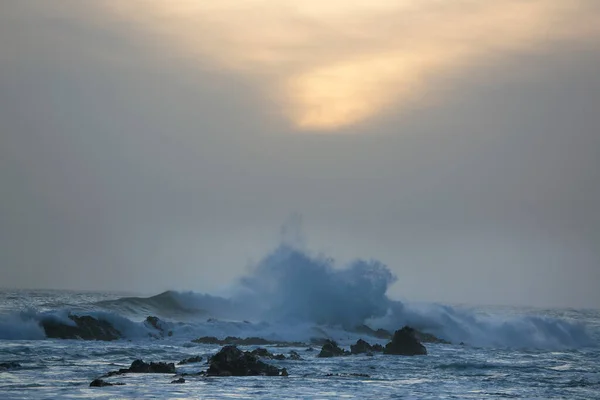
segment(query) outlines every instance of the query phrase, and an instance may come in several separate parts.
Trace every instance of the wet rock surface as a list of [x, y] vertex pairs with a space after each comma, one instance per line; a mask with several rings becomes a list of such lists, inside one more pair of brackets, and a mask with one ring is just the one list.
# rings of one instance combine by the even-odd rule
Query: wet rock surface
[[94, 379], [90, 384], [89, 386], [92, 387], [104, 387], [115, 386], [119, 386], [126, 385], [123, 383], [112, 383], [105, 381], [101, 379]]
[[323, 345], [321, 350], [317, 357], [324, 358], [343, 356], [350, 354], [338, 346], [336, 342], [332, 340], [327, 340]]
[[270, 340], [258, 337], [254, 337], [242, 338], [231, 336], [226, 337], [223, 339], [219, 339], [213, 336], [205, 336], [192, 340], [192, 342], [202, 344], [226, 345], [247, 346], [255, 346], [270, 345], [296, 347], [305, 345], [301, 342], [291, 342]]
[[98, 340], [107, 341], [116, 340], [122, 338], [122, 334], [111, 324], [107, 321], [86, 315], [82, 316], [70, 315], [67, 317], [72, 321], [72, 325], [53, 318], [48, 318], [41, 321], [41, 325], [45, 332], [48, 338], [69, 339]]
[[396, 331], [391, 341], [385, 347], [384, 354], [413, 356], [416, 355], [427, 355], [427, 350], [416, 337], [416, 331], [410, 327], [406, 326], [401, 329]]
[[351, 354], [371, 354], [375, 352], [383, 352], [384, 349], [382, 345], [378, 344], [371, 345], [363, 339], [359, 339], [355, 344], [350, 346], [351, 350]]
[[158, 362], [153, 362], [147, 363], [140, 359], [136, 359], [138, 360], [133, 361], [129, 368], [123, 368], [116, 371], [112, 371], [106, 374], [101, 377], [102, 378], [129, 373], [145, 373], [168, 374], [172, 374], [176, 373], [176, 369], [174, 363]]
[[168, 335], [169, 337], [173, 335], [172, 331], [168, 329], [167, 323], [155, 316], [148, 316], [144, 322], [148, 326], [152, 328], [157, 331], [157, 334], [149, 334], [155, 338], [163, 338]]
[[210, 366], [207, 372], [207, 376], [255, 376], [259, 375], [270, 376], [279, 376], [280, 372], [279, 368], [260, 361], [258, 356], [249, 352], [243, 352], [234, 345], [226, 345], [219, 352], [210, 358], [209, 362]]
[[178, 365], [183, 365], [187, 364], [198, 363], [202, 361], [204, 359], [200, 356], [191, 356], [193, 357], [186, 358], [180, 361], [179, 361]]

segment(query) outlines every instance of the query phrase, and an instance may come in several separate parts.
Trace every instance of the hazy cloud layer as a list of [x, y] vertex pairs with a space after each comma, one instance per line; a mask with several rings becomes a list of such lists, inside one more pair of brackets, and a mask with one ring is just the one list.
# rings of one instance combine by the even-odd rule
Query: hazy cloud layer
[[595, 0], [578, 1], [418, 2], [305, 2], [293, 9], [282, 2], [219, 2], [218, 6], [188, 1], [77, 2], [0, 1], [0, 282], [2, 286], [120, 289], [150, 292], [167, 288], [209, 290], [226, 283], [277, 243], [279, 224], [293, 211], [303, 214], [308, 247], [343, 260], [375, 257], [388, 265], [398, 277], [391, 295], [423, 300], [600, 307], [600, 115], [600, 6]]

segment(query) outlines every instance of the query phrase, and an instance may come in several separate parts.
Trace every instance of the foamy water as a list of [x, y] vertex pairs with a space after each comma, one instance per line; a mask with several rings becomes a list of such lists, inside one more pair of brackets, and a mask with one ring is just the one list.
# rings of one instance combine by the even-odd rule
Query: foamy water
[[[386, 291], [395, 278], [382, 263], [358, 261], [346, 266], [334, 266], [331, 260], [317, 257], [283, 246], [264, 258], [250, 275], [239, 280], [230, 298], [192, 292], [182, 293], [170, 291], [146, 298], [119, 294], [54, 291], [0, 291], [0, 362], [18, 362], [22, 367], [0, 372], [0, 399], [55, 398], [338, 398], [400, 397], [405, 398], [597, 398], [600, 391], [600, 311], [514, 308], [452, 307], [444, 305], [403, 303], [387, 298]], [[175, 362], [193, 355], [202, 355], [205, 360], [221, 347], [194, 343], [192, 339], [203, 336], [261, 337], [272, 340], [309, 342], [313, 338], [333, 338], [346, 348], [360, 338], [383, 345], [387, 341], [356, 332], [356, 325], [364, 324], [393, 331], [407, 324], [452, 342], [448, 344], [427, 344], [428, 356], [407, 357], [378, 354], [371, 356], [356, 355], [329, 359], [316, 358], [318, 351], [306, 352], [307, 346], [271, 348], [272, 353], [299, 352], [304, 360], [267, 361], [289, 371], [290, 377], [187, 377], [184, 384], [170, 384], [175, 375], [131, 374], [110, 378], [111, 382], [124, 382], [124, 386], [89, 388], [89, 382], [109, 371], [127, 367], [135, 360]], [[110, 322], [125, 338], [111, 342], [47, 339], [40, 322], [49, 318], [71, 324], [68, 314], [89, 315]], [[158, 316], [173, 334], [160, 339], [149, 337], [157, 332], [143, 320], [149, 315]], [[206, 363], [179, 366], [177, 373], [195, 373], [207, 369]]]

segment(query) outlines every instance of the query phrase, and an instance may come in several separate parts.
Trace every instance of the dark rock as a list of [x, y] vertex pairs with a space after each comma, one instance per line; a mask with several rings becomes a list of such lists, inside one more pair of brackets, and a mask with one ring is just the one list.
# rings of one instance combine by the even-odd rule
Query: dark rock
[[461, 341], [459, 344], [459, 345], [464, 346], [465, 344], [465, 343]]
[[372, 347], [369, 343], [362, 339], [359, 339], [356, 343], [356, 344], [350, 346], [351, 352], [353, 354], [358, 354], [367, 353], [372, 351]]
[[20, 368], [21, 366], [19, 363], [10, 361], [12, 362], [4, 362], [0, 363], [0, 371], [4, 371], [12, 369]]
[[274, 355], [264, 348], [258, 348], [251, 351], [251, 354], [258, 357], [271, 359], [275, 356]]
[[176, 371], [174, 363], [157, 362], [145, 363], [143, 360], [139, 359], [133, 362], [130, 367], [128, 372], [135, 373], [175, 373]]
[[43, 319], [40, 323], [44, 330], [48, 338], [69, 339], [98, 340], [108, 341], [122, 338], [122, 334], [107, 321], [85, 315], [83, 316], [70, 315], [67, 317], [74, 322], [74, 326], [59, 321], [53, 318], [49, 318]]
[[273, 376], [277, 376], [281, 373], [278, 368], [267, 364], [259, 360], [257, 356], [249, 352], [243, 352], [233, 345], [226, 345], [218, 353], [211, 357], [209, 361], [210, 365], [206, 375], [213, 376], [255, 376], [260, 375]]
[[304, 351], [308, 352], [312, 352], [316, 350], [315, 349], [311, 347], [308, 348]]
[[100, 387], [117, 386], [126, 385], [123, 383], [110, 383], [105, 381], [101, 379], [94, 379], [90, 384], [89, 386], [92, 387]]
[[415, 336], [415, 330], [410, 327], [406, 326], [395, 332], [391, 342], [386, 345], [384, 350], [384, 354], [403, 355], [411, 356], [416, 355], [427, 355], [427, 350]]
[[281, 371], [281, 376], [285, 377], [289, 376], [289, 374], [286, 368], [283, 368]]
[[202, 361], [202, 357], [200, 356], [194, 356], [182, 360], [177, 364], [181, 365], [195, 363], [201, 362]]
[[295, 351], [291, 350], [293, 351], [290, 351], [289, 359], [292, 360], [302, 360], [301, 356]]
[[229, 336], [223, 339], [222, 340], [212, 336], [207, 336], [192, 340], [192, 342], [196, 343], [205, 344], [228, 345], [245, 346], [254, 346], [271, 345], [291, 347], [296, 346], [303, 346], [305, 343], [297, 342], [290, 342], [270, 340], [258, 337], [254, 337], [242, 338], [237, 337]]
[[217, 338], [213, 336], [205, 336], [197, 339], [192, 340], [192, 342], [196, 343], [205, 344], [222, 345], [222, 341]]
[[145, 321], [145, 325], [149, 326], [158, 331], [158, 335], [150, 335], [156, 338], [161, 338], [165, 336], [172, 336], [173, 332], [171, 330], [167, 330], [168, 328], [166, 323], [157, 317], [153, 316], [148, 316]]
[[376, 352], [382, 352], [384, 351], [384, 347], [380, 344], [375, 344], [371, 346], [371, 351]]
[[283, 354], [278, 354], [273, 356], [273, 359], [278, 360], [286, 360], [286, 356]]
[[158, 362], [153, 362], [147, 363], [140, 359], [136, 359], [138, 360], [133, 361], [129, 368], [122, 368], [116, 371], [111, 371], [100, 377], [102, 378], [111, 377], [116, 375], [120, 375], [128, 373], [168, 373], [172, 374], [177, 372], [176, 371], [174, 363]]
[[331, 340], [327, 340], [325, 344], [323, 344], [321, 351], [318, 355], [318, 357], [323, 358], [334, 357], [339, 356], [343, 356], [348, 354], [347, 352], [339, 347], [335, 341]]
[[184, 378], [181, 378], [171, 381], [171, 384], [182, 384], [186, 382]]

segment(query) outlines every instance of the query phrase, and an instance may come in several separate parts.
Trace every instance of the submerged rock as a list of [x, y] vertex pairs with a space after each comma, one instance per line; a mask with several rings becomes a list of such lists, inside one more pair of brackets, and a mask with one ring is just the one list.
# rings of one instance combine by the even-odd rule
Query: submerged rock
[[217, 353], [209, 359], [210, 366], [207, 372], [207, 376], [256, 376], [260, 375], [267, 376], [277, 376], [281, 373], [278, 368], [260, 361], [256, 355], [249, 352], [244, 352], [240, 350], [234, 345], [226, 345]]
[[20, 368], [21, 366], [19, 363], [10, 361], [12, 362], [4, 362], [0, 363], [0, 371], [6, 371], [12, 369]]
[[321, 350], [317, 357], [324, 358], [334, 357], [348, 355], [349, 353], [339, 347], [335, 341], [331, 340], [327, 340], [323, 345]]
[[203, 358], [200, 356], [194, 356], [182, 360], [177, 364], [181, 365], [195, 363], [201, 362]]
[[301, 356], [297, 352], [292, 350], [291, 352], [290, 350], [290, 354], [288, 358], [291, 360], [297, 360], [295, 361], [302, 360]]
[[416, 337], [414, 328], [406, 326], [395, 332], [391, 342], [386, 345], [384, 351], [385, 354], [414, 356], [412, 355], [427, 355], [427, 350]]
[[40, 324], [43, 328], [48, 338], [69, 339], [98, 340], [109, 341], [122, 338], [122, 334], [110, 323], [104, 320], [85, 315], [83, 316], [69, 315], [68, 317], [74, 324], [68, 324], [53, 318], [49, 318], [42, 320]]
[[171, 384], [182, 384], [186, 382], [184, 378], [181, 378], [171, 381]]
[[363, 339], [359, 339], [355, 344], [350, 346], [352, 354], [361, 354], [365, 353], [368, 355], [372, 355], [373, 352], [383, 352], [383, 346], [379, 344], [371, 345]]
[[126, 385], [123, 383], [114, 383], [107, 382], [101, 379], [94, 379], [90, 384], [89, 386], [92, 387], [100, 387], [117, 386]]

